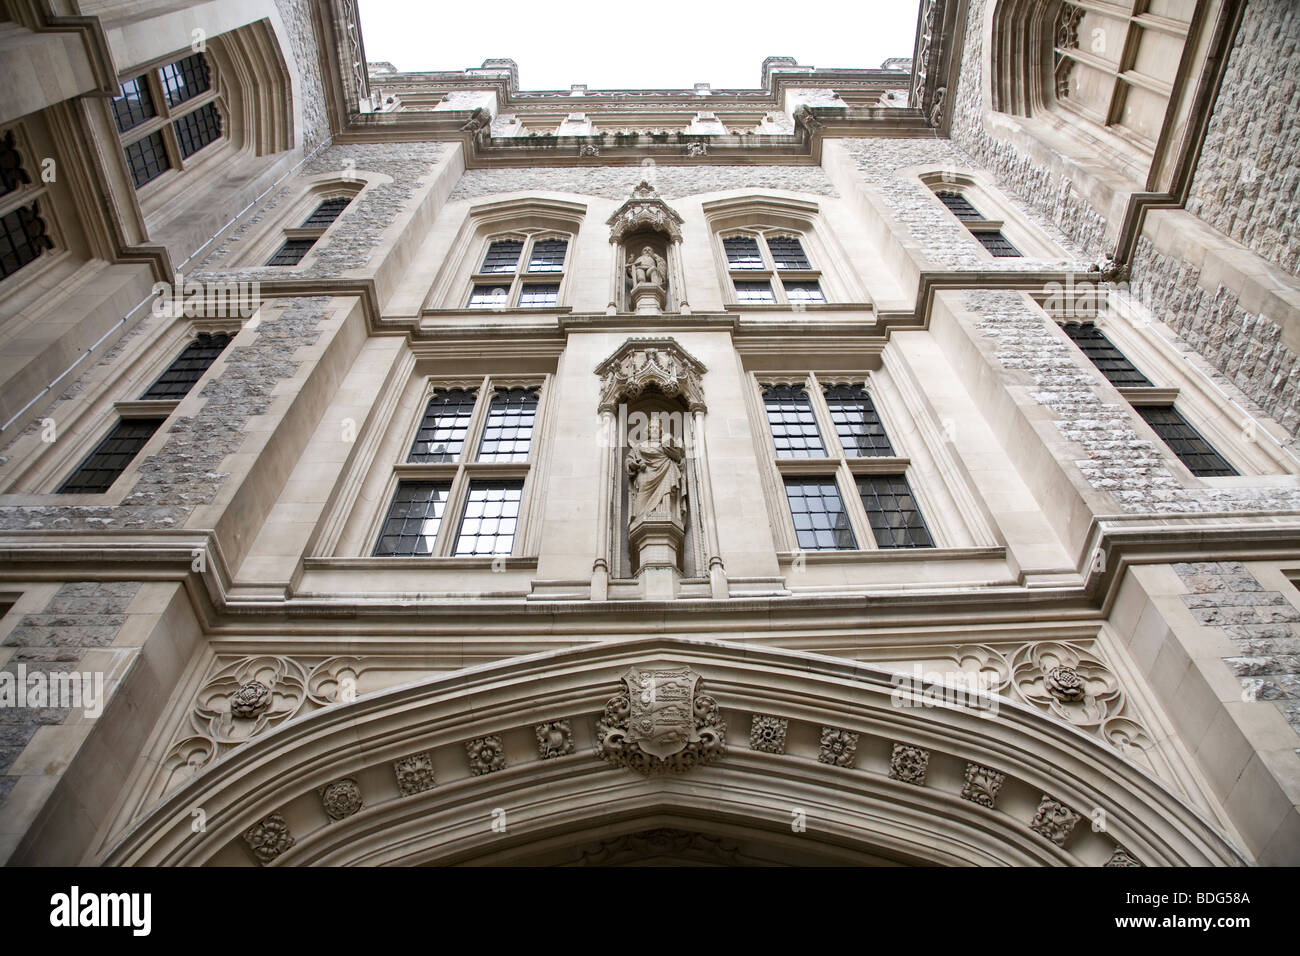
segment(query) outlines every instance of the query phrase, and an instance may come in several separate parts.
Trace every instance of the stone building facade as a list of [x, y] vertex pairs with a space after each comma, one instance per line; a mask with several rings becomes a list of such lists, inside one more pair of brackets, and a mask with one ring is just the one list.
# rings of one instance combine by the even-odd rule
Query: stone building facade
[[508, 58], [457, 72], [407, 73], [367, 61], [353, 0], [72, 4], [8, 0], [1, 19], [0, 190], [0, 858], [12, 864], [164, 865], [765, 863], [1147, 866], [1300, 864], [1300, 298], [1294, 220], [1298, 14], [1286, 0], [1165, 0], [1134, 5], [1046, 0], [923, 0], [914, 55], [874, 69], [825, 70], [770, 56], [754, 89], [528, 91]]

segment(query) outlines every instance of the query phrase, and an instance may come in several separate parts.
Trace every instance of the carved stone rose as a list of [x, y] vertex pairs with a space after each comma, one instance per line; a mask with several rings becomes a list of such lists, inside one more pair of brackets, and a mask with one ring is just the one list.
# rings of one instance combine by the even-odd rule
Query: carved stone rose
[[1050, 669], [1045, 678], [1045, 682], [1048, 692], [1058, 699], [1064, 702], [1077, 702], [1083, 700], [1085, 693], [1085, 687], [1082, 679], [1074, 668], [1066, 665], [1059, 665]]
[[230, 702], [231, 714], [237, 718], [254, 719], [266, 711], [272, 703], [272, 694], [270, 689], [264, 684], [256, 680], [250, 680], [239, 687]]
[[287, 823], [281, 814], [277, 812], [258, 822], [245, 831], [243, 837], [258, 862], [264, 865], [269, 864], [294, 845], [295, 841], [289, 830]]
[[345, 778], [327, 785], [321, 792], [322, 804], [328, 816], [333, 820], [338, 821], [358, 812], [362, 806], [362, 796], [357, 782], [351, 778]]

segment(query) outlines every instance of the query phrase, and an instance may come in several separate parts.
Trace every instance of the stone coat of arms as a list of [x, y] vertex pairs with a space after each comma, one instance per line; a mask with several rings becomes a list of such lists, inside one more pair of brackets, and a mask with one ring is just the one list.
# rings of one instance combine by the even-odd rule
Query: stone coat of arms
[[721, 757], [725, 750], [725, 724], [714, 699], [697, 693], [701, 677], [686, 667], [650, 670], [632, 667], [623, 678], [626, 689], [609, 700], [597, 725], [597, 754], [610, 762], [646, 773], [686, 770]]

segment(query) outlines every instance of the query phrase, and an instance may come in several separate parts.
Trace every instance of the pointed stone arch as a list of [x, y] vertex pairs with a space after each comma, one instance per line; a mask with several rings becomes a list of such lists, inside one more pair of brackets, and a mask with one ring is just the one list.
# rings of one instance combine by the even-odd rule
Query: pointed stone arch
[[[203, 770], [87, 862], [121, 865], [369, 865], [576, 862], [589, 847], [659, 829], [760, 848], [759, 854], [846, 863], [1121, 865], [1238, 865], [1243, 861], [1229, 839], [1169, 788], [1098, 741], [1031, 709], [1003, 699], [994, 721], [969, 708], [902, 706], [894, 674], [864, 663], [742, 644], [659, 637], [593, 644], [474, 667], [329, 707], [283, 724]], [[681, 773], [642, 774], [595, 758], [594, 723], [630, 668], [689, 668], [721, 709], [726, 725], [723, 757]], [[752, 732], [754, 716], [784, 720], [780, 741]], [[853, 735], [853, 759], [825, 747], [830, 732]], [[206, 810], [206, 833], [192, 832], [190, 808]], [[792, 828], [792, 808], [804, 812], [805, 829]], [[1108, 824], [1100, 831], [1088, 825], [1100, 814]], [[995, 778], [970, 773], [971, 766], [997, 773]]]

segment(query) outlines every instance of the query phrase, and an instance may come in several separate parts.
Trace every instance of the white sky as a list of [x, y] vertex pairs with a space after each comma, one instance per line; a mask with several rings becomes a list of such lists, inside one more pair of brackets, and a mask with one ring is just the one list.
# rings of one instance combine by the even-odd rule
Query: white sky
[[793, 56], [800, 64], [824, 68], [876, 68], [889, 57], [911, 57], [919, 0], [638, 0], [358, 0], [366, 53], [371, 61], [390, 61], [401, 71], [458, 70], [479, 66], [485, 58], [508, 57], [517, 62], [522, 90], [566, 90], [574, 83], [585, 83], [592, 89], [692, 88], [695, 82], [709, 82], [715, 89], [760, 87], [762, 59], [770, 55]]

